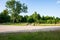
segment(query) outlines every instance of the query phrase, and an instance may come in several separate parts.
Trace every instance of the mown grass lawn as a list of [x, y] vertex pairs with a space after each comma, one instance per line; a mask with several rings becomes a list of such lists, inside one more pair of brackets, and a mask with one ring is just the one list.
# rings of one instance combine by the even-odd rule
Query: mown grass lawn
[[49, 32], [22, 32], [18, 33], [20, 32], [16, 33], [0, 33], [0, 40], [60, 40], [60, 31], [51, 31]]

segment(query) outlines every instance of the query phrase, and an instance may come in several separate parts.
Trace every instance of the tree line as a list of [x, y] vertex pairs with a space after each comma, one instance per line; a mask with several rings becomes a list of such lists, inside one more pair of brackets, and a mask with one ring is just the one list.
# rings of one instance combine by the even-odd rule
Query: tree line
[[24, 2], [23, 5], [21, 2], [14, 0], [8, 0], [6, 3], [6, 9], [1, 12], [0, 15], [0, 23], [41, 23], [54, 24], [60, 23], [60, 18], [59, 17], [49, 16], [42, 16], [36, 12], [35, 12], [31, 15], [30, 16], [26, 15], [25, 16], [19, 15], [19, 14], [23, 12], [26, 13], [27, 13], [27, 8], [28, 10], [27, 4], [26, 6]]
[[[23, 15], [18, 15], [18, 17], [14, 22], [15, 23], [44, 23], [51, 24], [55, 24], [60, 23], [60, 18], [58, 17], [56, 17], [52, 16], [54, 17], [50, 16], [42, 16], [36, 12], [35, 11], [32, 15], [28, 16], [29, 15], [21, 16]], [[4, 11], [0, 13], [0, 23], [10, 23], [8, 22], [13, 23], [13, 19], [12, 21], [11, 18], [11, 14], [10, 16], [7, 10], [4, 10]], [[16, 20], [17, 20], [17, 21], [16, 22]]]

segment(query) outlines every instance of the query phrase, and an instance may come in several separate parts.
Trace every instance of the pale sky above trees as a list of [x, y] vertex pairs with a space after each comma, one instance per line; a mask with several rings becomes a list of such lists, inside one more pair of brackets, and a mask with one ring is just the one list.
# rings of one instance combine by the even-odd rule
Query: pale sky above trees
[[[44, 16], [48, 15], [49, 16], [53, 16], [60, 17], [60, 0], [19, 0], [17, 0], [22, 2], [20, 3], [25, 3], [28, 7], [28, 13], [24, 14], [26, 13], [20, 14], [23, 15], [30, 15], [35, 11], [37, 11], [40, 15], [44, 15]], [[5, 8], [5, 4], [7, 0], [0, 0], [0, 12], [2, 12]]]

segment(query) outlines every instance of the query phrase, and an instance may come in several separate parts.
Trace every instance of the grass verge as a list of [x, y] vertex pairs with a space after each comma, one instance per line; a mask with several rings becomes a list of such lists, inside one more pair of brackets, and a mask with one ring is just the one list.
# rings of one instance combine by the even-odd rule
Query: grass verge
[[36, 24], [34, 25], [34, 23], [29, 24], [30, 23], [4, 23], [0, 24], [1, 25], [10, 25], [21, 26], [25, 26], [29, 25], [32, 26], [60, 26], [60, 24], [43, 24], [35, 23]]
[[27, 32], [15, 33], [4, 33], [0, 34], [0, 40], [60, 40], [60, 31], [52, 31], [48, 32]]

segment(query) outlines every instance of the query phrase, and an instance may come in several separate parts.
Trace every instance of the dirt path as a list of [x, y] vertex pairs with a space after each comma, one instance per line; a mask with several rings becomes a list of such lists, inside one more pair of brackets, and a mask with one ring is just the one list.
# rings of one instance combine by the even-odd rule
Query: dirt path
[[60, 30], [60, 26], [14, 26], [4, 25], [0, 25], [0, 33], [4, 33], [15, 32], [30, 32], [43, 31], [49, 31]]

